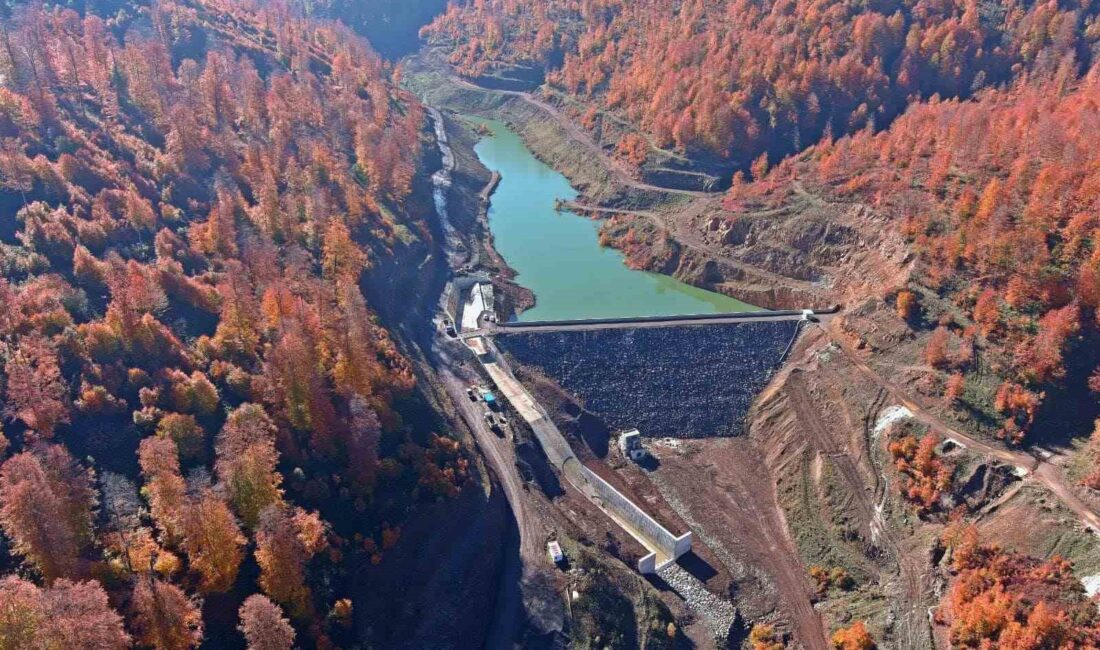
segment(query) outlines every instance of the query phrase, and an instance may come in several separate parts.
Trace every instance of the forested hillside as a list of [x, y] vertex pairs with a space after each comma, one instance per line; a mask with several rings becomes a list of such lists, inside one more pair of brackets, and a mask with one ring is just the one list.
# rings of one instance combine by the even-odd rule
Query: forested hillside
[[[1025, 76], [1074, 75], [1090, 65], [1100, 35], [1096, 3], [947, 0], [891, 0], [867, 4], [850, 0], [754, 2], [747, 0], [480, 0], [454, 3], [424, 31], [432, 42], [446, 46], [458, 73], [475, 78], [502, 65], [521, 64], [544, 66], [550, 87], [587, 102], [591, 109], [582, 121], [590, 129], [604, 119], [626, 118], [658, 147], [731, 160], [744, 169], [764, 152], [772, 161], [816, 143], [825, 133], [837, 137], [869, 126], [886, 127], [914, 98], [970, 96], [977, 89]], [[635, 140], [623, 143], [624, 158], [636, 163], [646, 159]]]
[[[919, 293], [905, 288], [892, 297], [899, 315], [919, 328], [933, 328], [924, 356], [927, 363], [948, 376], [940, 389], [949, 403], [982, 409], [966, 384], [969, 374], [993, 372], [1004, 377], [992, 401], [1000, 421], [998, 435], [1015, 442], [1023, 440], [1043, 411], [1044, 393], [1072, 395], [1080, 431], [1052, 433], [1087, 435], [1100, 389], [1100, 368], [1095, 345], [1100, 304], [1100, 220], [1100, 179], [1094, 133], [1100, 125], [1100, 80], [1095, 69], [1078, 82], [1020, 83], [1010, 89], [982, 92], [975, 101], [935, 101], [916, 105], [878, 135], [869, 131], [818, 146], [804, 158], [787, 161], [757, 183], [736, 183], [725, 198], [730, 222], [747, 206], [775, 203], [796, 183], [808, 183], [836, 201], [868, 203], [902, 232], [919, 258], [912, 280], [951, 301], [958, 313], [928, 322]], [[1047, 409], [1046, 415], [1061, 424], [1071, 421], [1069, 414]]]
[[[932, 370], [922, 392], [941, 401], [952, 417], [985, 429], [1011, 445], [1067, 445], [1079, 439], [1081, 457], [1070, 466], [1083, 498], [1095, 505], [1100, 485], [1100, 419], [1100, 219], [1100, 176], [1094, 136], [1100, 124], [1100, 75], [1095, 67], [1081, 77], [1018, 82], [1009, 88], [982, 91], [973, 99], [917, 103], [883, 132], [866, 131], [817, 146], [801, 157], [789, 159], [755, 183], [736, 182], [724, 198], [726, 227], [736, 223], [747, 211], [782, 204], [796, 191], [811, 191], [835, 204], [868, 207], [906, 240], [914, 256], [908, 283], [881, 295], [922, 342], [921, 360]], [[953, 581], [936, 614], [953, 647], [1093, 647], [1097, 642], [1095, 603], [1086, 597], [1069, 564], [1058, 556], [1042, 561], [979, 539], [976, 530], [959, 522], [948, 529], [943, 542], [953, 550]], [[891, 445], [897, 467], [909, 477], [902, 494], [927, 512], [943, 504], [941, 489], [953, 470], [944, 466], [930, 436], [917, 454]], [[902, 441], [915, 449], [915, 439]]]
[[427, 224], [405, 210], [419, 161], [425, 113], [414, 98], [394, 88], [387, 65], [344, 26], [297, 18], [284, 2], [84, 2], [80, 12], [47, 4], [16, 5], [0, 21], [0, 389], [4, 421], [0, 444], [0, 603], [0, 647], [193, 647], [205, 637], [219, 648], [248, 642], [254, 648], [347, 646], [352, 609], [346, 575], [352, 555], [378, 560], [397, 543], [410, 503], [454, 497], [469, 480], [460, 445], [402, 417], [416, 384], [412, 370], [363, 297], [361, 280], [411, 242], [431, 239]]

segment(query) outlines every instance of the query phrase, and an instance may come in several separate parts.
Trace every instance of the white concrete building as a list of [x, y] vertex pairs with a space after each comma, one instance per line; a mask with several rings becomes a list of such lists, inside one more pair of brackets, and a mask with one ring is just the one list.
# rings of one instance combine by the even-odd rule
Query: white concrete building
[[638, 429], [633, 429], [622, 432], [619, 438], [619, 445], [620, 451], [624, 457], [636, 462], [645, 457], [646, 451], [641, 443], [640, 433]]

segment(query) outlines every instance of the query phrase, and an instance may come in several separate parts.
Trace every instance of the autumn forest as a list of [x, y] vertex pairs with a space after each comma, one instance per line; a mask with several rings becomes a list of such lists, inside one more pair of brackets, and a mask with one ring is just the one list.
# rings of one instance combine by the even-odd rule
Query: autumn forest
[[[362, 633], [373, 623], [356, 595], [372, 588], [399, 602], [403, 583], [369, 583], [419, 552], [405, 543], [411, 521], [464, 511], [458, 502], [498, 491], [508, 478], [453, 404], [429, 355], [406, 323], [434, 307], [448, 255], [431, 176], [448, 160], [420, 76], [425, 65], [459, 93], [504, 92], [466, 107], [518, 130], [541, 161], [560, 168], [602, 220], [598, 243], [620, 249], [627, 264], [770, 308], [797, 309], [808, 295], [838, 306], [836, 320], [788, 347], [793, 359], [745, 424], [752, 463], [767, 473], [765, 497], [787, 527], [771, 550], [791, 545], [797, 594], [822, 630], [809, 644], [783, 600], [790, 584], [763, 587], [770, 610], [747, 603], [738, 613], [740, 648], [903, 648], [892, 583], [872, 577], [887, 558], [900, 583], [913, 556], [925, 567], [912, 608], [940, 646], [981, 649], [1100, 648], [1097, 590], [1081, 580], [1069, 555], [1091, 561], [1094, 523], [1071, 516], [1100, 508], [1100, 1], [972, 0], [361, 0], [0, 0], [0, 648], [376, 648]], [[499, 435], [503, 458], [545, 527], [533, 542], [544, 565], [547, 539], [572, 536], [580, 552], [536, 589], [524, 564], [522, 611], [566, 594], [553, 647], [683, 647], [696, 614], [672, 616], [646, 599], [671, 592], [654, 581], [618, 601], [607, 595], [627, 553], [611, 535], [575, 526], [577, 495], [545, 489], [532, 437]], [[856, 361], [807, 393], [820, 409], [845, 413], [824, 435], [855, 427], [840, 445], [786, 439], [767, 428], [801, 416], [795, 382], [845, 356]], [[861, 384], [873, 372], [891, 375], [880, 394], [911, 394], [914, 425], [878, 430], [883, 402], [867, 412], [822, 407], [832, 386]], [[453, 105], [445, 118], [460, 151], [456, 185], [469, 184], [470, 225], [483, 222], [495, 183], [471, 149], [486, 128], [464, 125]], [[704, 539], [716, 538], [674, 499], [660, 462], [639, 471], [625, 462], [600, 466]], [[1018, 511], [1058, 520], [1048, 546], [1016, 544], [1022, 533], [997, 522], [1022, 494], [1054, 487]], [[587, 466], [608, 461], [609, 428], [594, 448], [588, 405], [559, 406]], [[837, 506], [824, 541], [805, 535], [791, 486]], [[1033, 460], [999, 470], [945, 444], [943, 421], [971, 433], [993, 457]], [[516, 288], [487, 231], [462, 240], [485, 259], [502, 296]], [[712, 574], [732, 582], [713, 591], [737, 604], [739, 580], [759, 581], [751, 554]], [[536, 108], [573, 140], [558, 151], [530, 117]], [[864, 474], [821, 469], [850, 450]], [[873, 522], [852, 523], [863, 492], [874, 493]], [[476, 543], [501, 559], [513, 541], [502, 534]], [[609, 633], [615, 615], [653, 636]], [[717, 184], [665, 188], [665, 181], [709, 176]], [[466, 603], [486, 620], [501, 613], [489, 603]], [[603, 189], [582, 168], [608, 169]], [[708, 464], [708, 487], [730, 488]], [[680, 456], [708, 463], [724, 449]], [[582, 640], [587, 606], [597, 631]], [[704, 564], [733, 556], [700, 552]], [[866, 481], [845, 496], [843, 480]]]
[[4, 426], [0, 444], [0, 521], [5, 539], [0, 646], [45, 648], [194, 647], [204, 640], [203, 602], [232, 591], [233, 610], [214, 635], [242, 633], [252, 648], [325, 647], [348, 636], [352, 609], [343, 581], [349, 555], [364, 555], [377, 563], [399, 539], [401, 503], [451, 497], [465, 486], [467, 461], [454, 440], [405, 424], [395, 403], [408, 397], [417, 380], [360, 291], [360, 277], [412, 237], [429, 237], [424, 221], [405, 210], [419, 158], [424, 112], [418, 102], [394, 86], [391, 69], [358, 37], [339, 24], [307, 20], [289, 4], [216, 2], [92, 2], [84, 11], [39, 4], [10, 6], [0, 24], [0, 266], [0, 348]]

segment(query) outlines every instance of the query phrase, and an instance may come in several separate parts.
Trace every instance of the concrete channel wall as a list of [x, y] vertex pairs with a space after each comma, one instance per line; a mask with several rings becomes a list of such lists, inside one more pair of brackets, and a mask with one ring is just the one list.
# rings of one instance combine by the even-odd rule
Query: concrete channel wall
[[512, 374], [490, 342], [485, 341], [489, 354], [477, 357], [501, 394], [506, 398], [531, 428], [550, 461], [570, 484], [598, 507], [645, 548], [649, 553], [638, 561], [638, 569], [641, 573], [651, 574], [691, 550], [692, 535], [690, 531], [677, 537], [620, 492], [581, 463], [576, 457], [564, 436], [538, 403]]
[[661, 568], [691, 550], [693, 534], [689, 531], [677, 537], [606, 481], [585, 467], [583, 471], [588, 482], [596, 496], [601, 500], [600, 507], [614, 510], [616, 520], [622, 519], [628, 521], [631, 527], [645, 538], [643, 545], [650, 549], [657, 548], [638, 561], [638, 571], [644, 574], [654, 573]]

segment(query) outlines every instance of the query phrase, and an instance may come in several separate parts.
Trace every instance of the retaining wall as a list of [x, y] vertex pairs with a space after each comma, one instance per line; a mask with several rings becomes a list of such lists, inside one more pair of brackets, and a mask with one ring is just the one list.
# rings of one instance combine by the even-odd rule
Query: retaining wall
[[690, 531], [677, 537], [606, 481], [585, 467], [583, 471], [583, 475], [605, 508], [612, 509], [616, 515], [627, 521], [633, 528], [644, 536], [649, 543], [643, 543], [647, 547], [656, 546], [660, 551], [661, 557], [652, 552], [638, 561], [638, 569], [642, 574], [652, 573], [691, 550], [692, 535]]
[[[678, 537], [674, 535], [611, 485], [587, 468], [576, 458], [565, 438], [534, 399], [512, 374], [497, 362], [481, 360], [483, 366], [500, 391], [529, 425], [550, 461], [574, 487], [596, 504], [650, 552], [638, 561], [638, 570], [644, 574], [652, 573], [690, 550], [692, 537], [690, 531]], [[492, 357], [498, 353], [494, 349]]]

